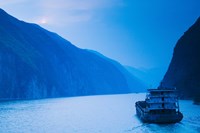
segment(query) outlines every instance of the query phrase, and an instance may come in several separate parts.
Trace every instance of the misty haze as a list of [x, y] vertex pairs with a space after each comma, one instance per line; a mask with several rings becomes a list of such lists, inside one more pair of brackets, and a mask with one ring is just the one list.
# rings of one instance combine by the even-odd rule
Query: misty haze
[[145, 1], [102, 0], [98, 1], [88, 0], [59, 0], [55, 1], [51, 0], [14, 0], [10, 1], [2, 0], [0, 3], [0, 132], [5, 133], [98, 133], [160, 133], [167, 132], [178, 133], [183, 132], [190, 133], [196, 133], [200, 132], [200, 35], [200, 2], [196, 0], [192, 2], [185, 0], [169, 1]]

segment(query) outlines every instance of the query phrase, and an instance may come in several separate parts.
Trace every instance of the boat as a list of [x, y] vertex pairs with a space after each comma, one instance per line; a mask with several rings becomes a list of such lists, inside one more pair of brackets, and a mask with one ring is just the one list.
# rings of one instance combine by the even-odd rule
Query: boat
[[183, 119], [183, 115], [180, 111], [179, 107], [179, 103], [178, 99], [177, 92], [175, 89], [159, 87], [160, 88], [154, 89], [148, 89], [148, 93], [147, 93], [145, 101], [138, 101], [135, 103], [136, 109], [136, 113], [137, 115], [143, 122], [148, 123], [175, 123], [179, 122]]

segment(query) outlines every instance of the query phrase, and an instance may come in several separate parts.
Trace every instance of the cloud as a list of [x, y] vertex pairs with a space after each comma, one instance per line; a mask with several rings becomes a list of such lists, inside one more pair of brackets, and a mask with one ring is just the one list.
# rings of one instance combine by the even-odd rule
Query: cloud
[[13, 4], [22, 3], [26, 1], [27, 0], [0, 0], [0, 6], [13, 5]]
[[119, 6], [122, 2], [124, 0], [33, 0], [35, 1], [29, 0], [0, 0], [0, 4], [3, 8], [11, 10], [11, 12], [20, 18], [29, 22], [33, 22], [42, 25], [50, 25], [54, 26], [73, 25], [80, 23], [88, 22], [92, 20], [94, 20], [95, 14], [97, 17], [97, 12], [106, 8], [110, 8], [114, 6]]
[[121, 4], [121, 0], [97, 0], [99, 1], [91, 0], [55, 0], [57, 1], [53, 0], [48, 0], [48, 2], [47, 2], [43, 0], [40, 0], [41, 4], [44, 8], [55, 9], [59, 9], [76, 10], [89, 10], [93, 9], [104, 8], [119, 4], [120, 2]]
[[43, 16], [48, 16], [51, 20], [52, 21], [48, 23], [56, 24], [60, 23], [60, 25], [64, 24], [66, 25], [67, 24], [68, 25], [76, 23], [85, 22], [92, 20], [96, 12], [96, 10], [107, 8], [109, 8], [113, 6], [118, 6], [123, 1], [121, 0], [97, 0], [99, 1], [91, 0], [52, 0], [48, 0], [48, 2], [45, 0], [40, 0], [39, 3], [40, 7], [43, 11]]
[[90, 15], [92, 14], [78, 14], [76, 15], [66, 14], [63, 16], [64, 15], [53, 13], [55, 14], [47, 15], [48, 16], [44, 15], [33, 18], [31, 18], [27, 21], [31, 22], [36, 23], [40, 25], [46, 25], [56, 27], [62, 27], [69, 26], [73, 24], [86, 22], [90, 20], [92, 16]]

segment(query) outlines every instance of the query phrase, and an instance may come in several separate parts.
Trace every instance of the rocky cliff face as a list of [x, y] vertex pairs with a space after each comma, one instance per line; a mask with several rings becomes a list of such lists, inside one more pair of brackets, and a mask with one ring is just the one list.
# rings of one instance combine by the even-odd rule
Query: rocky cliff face
[[[70, 42], [62, 38], [56, 34], [48, 31], [35, 24], [32, 24], [21, 21], [9, 15], [4, 11], [0, 9], [0, 99], [23, 98], [39, 98], [54, 97], [71, 96], [86, 95], [103, 94], [126, 93], [131, 92], [131, 90], [137, 91], [141, 88], [130, 88], [131, 84], [127, 81], [127, 77], [115, 65], [103, 58], [102, 58], [95, 54], [86, 50], [80, 49], [71, 44]], [[135, 83], [136, 87], [137, 83]]]
[[199, 99], [200, 102], [200, 18], [198, 18], [194, 25], [190, 27], [178, 41], [174, 49], [174, 52], [173, 57], [167, 72], [163, 80], [163, 84], [167, 86], [174, 86], [180, 91], [182, 98], [190, 98]]

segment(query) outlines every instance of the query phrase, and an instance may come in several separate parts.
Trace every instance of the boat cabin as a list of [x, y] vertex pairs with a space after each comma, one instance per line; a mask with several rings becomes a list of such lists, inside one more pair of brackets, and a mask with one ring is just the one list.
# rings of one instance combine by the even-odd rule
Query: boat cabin
[[169, 113], [170, 111], [174, 112], [178, 112], [179, 111], [179, 107], [178, 98], [176, 94], [176, 90], [168, 89], [164, 90], [166, 89], [148, 89], [148, 92], [146, 96], [146, 110], [153, 113], [154, 112], [159, 112], [166, 113], [164, 112]]

